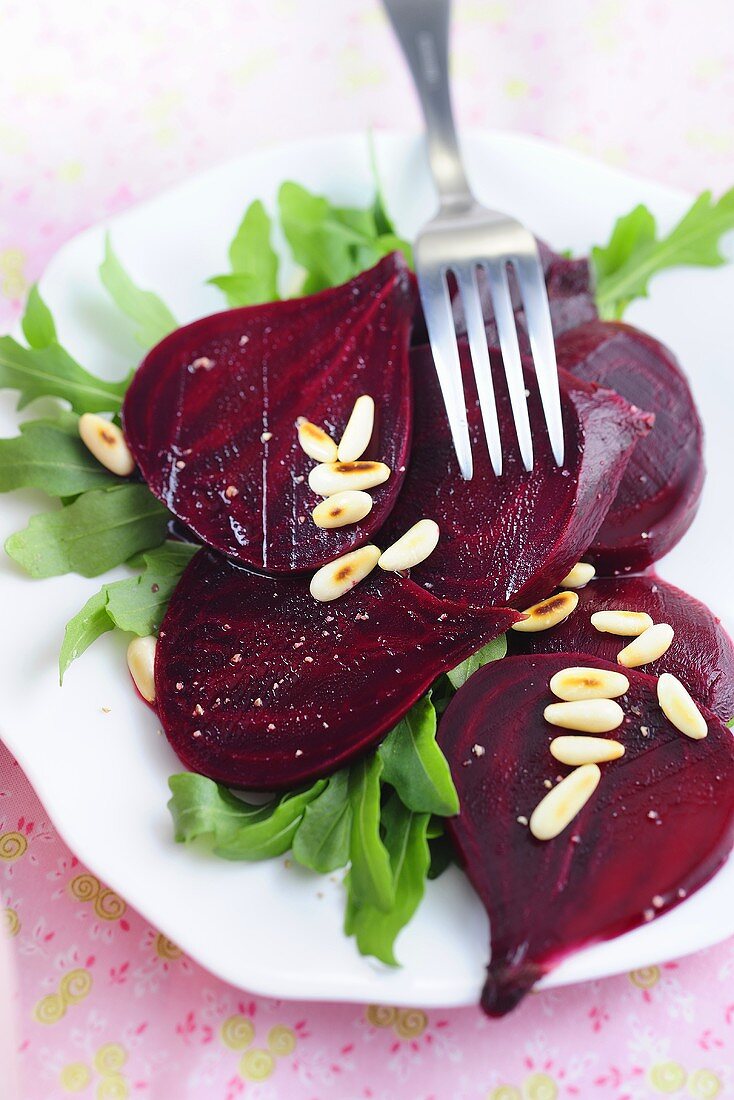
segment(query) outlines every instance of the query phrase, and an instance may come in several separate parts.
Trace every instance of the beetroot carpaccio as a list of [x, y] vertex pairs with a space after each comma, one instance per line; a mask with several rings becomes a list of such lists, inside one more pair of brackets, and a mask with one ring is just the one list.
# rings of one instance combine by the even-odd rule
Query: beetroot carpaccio
[[193, 770], [233, 787], [280, 791], [334, 771], [383, 737], [436, 679], [521, 618], [517, 613], [502, 608], [476, 609], [439, 600], [410, 580], [379, 571], [334, 603], [317, 603], [310, 594], [306, 577], [265, 576], [243, 568], [210, 551], [202, 549], [190, 563], [174, 593], [160, 631], [156, 657], [156, 692], [158, 712], [166, 735], [182, 762]]
[[662, 557], [679, 541], [692, 522], [700, 500], [704, 477], [702, 425], [687, 381], [673, 354], [653, 337], [622, 323], [596, 321], [567, 332], [557, 341], [558, 364], [585, 381], [609, 387], [634, 404], [655, 415], [655, 430], [637, 445], [620, 484], [618, 493], [588, 552], [600, 572], [611, 574], [642, 570]]
[[727, 722], [734, 716], [734, 644], [720, 622], [703, 603], [653, 574], [595, 579], [578, 592], [579, 602], [575, 611], [562, 623], [550, 629], [535, 633], [509, 631], [508, 640], [510, 653], [584, 652], [613, 662], [628, 639], [596, 630], [591, 624], [591, 615], [599, 611], [627, 609], [647, 613], [655, 623], [668, 623], [675, 631], [672, 645], [661, 658], [646, 665], [644, 671], [657, 676], [664, 672], [672, 673], [682, 682], [694, 698]]
[[724, 862], [734, 842], [734, 737], [714, 714], [703, 710], [709, 734], [698, 742], [683, 735], [663, 715], [656, 697], [656, 677], [626, 669], [631, 688], [620, 700], [626, 718], [611, 735], [625, 746], [622, 758], [602, 765], [599, 785], [572, 823], [552, 840], [536, 840], [526, 824], [555, 777], [571, 771], [551, 757], [549, 743], [561, 731], [544, 720], [544, 709], [553, 699], [548, 684], [553, 675], [566, 667], [579, 666], [618, 670], [618, 666], [578, 653], [510, 657], [483, 667], [471, 677], [450, 704], [439, 726], [439, 742], [452, 764], [462, 811], [446, 823], [465, 869], [490, 917], [491, 953], [481, 1006], [491, 1015], [505, 1015], [546, 974], [572, 951], [631, 929], [668, 910], [708, 880]]
[[[414, 277], [396, 252], [347, 284], [304, 298], [232, 310], [201, 319], [173, 332], [151, 350], [134, 377], [123, 404], [123, 425], [128, 444], [152, 492], [208, 545], [246, 564], [275, 573], [313, 569], [362, 544], [382, 525], [398, 494], [409, 455], [411, 424], [410, 374], [407, 355], [415, 300]], [[371, 394], [380, 412], [367, 458], [384, 461], [393, 472], [386, 483], [373, 490], [374, 506], [364, 521], [336, 530], [322, 531], [309, 518], [316, 501], [306, 481], [312, 463], [298, 445], [296, 422], [303, 415], [339, 438], [357, 396]]]

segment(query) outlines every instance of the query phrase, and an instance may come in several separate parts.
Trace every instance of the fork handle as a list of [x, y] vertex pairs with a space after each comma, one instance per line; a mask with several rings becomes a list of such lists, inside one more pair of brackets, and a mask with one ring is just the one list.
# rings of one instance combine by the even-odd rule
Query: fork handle
[[464, 171], [453, 116], [449, 85], [448, 43], [450, 0], [382, 0], [409, 67], [420, 102], [426, 125], [429, 162], [442, 207], [455, 211], [470, 207], [474, 201]]

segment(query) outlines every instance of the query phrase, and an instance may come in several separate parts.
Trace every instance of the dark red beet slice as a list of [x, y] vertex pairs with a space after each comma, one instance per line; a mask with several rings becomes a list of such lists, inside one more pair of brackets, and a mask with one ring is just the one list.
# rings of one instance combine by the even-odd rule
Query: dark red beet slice
[[[411, 400], [407, 353], [415, 297], [413, 277], [397, 252], [347, 284], [307, 298], [265, 304], [209, 316], [171, 333], [148, 354], [129, 388], [122, 412], [127, 441], [151, 490], [206, 543], [241, 562], [275, 573], [312, 569], [364, 543], [383, 522], [398, 495], [410, 446]], [[364, 522], [335, 530], [321, 531], [309, 518], [317, 499], [308, 487], [307, 475], [314, 464], [298, 445], [295, 421], [301, 415], [326, 428], [338, 440], [358, 395], [371, 394], [378, 408], [378, 423], [370, 457], [386, 462], [393, 472], [388, 482], [373, 491], [374, 507]]]
[[317, 603], [309, 593], [307, 577], [268, 577], [245, 569], [204, 549], [191, 561], [174, 593], [159, 635], [156, 660], [156, 695], [160, 719], [170, 743], [186, 766], [229, 786], [271, 790], [287, 788], [334, 771], [382, 737], [443, 671], [449, 670], [520, 617], [506, 608], [470, 609], [437, 599], [410, 580], [377, 571], [341, 599], [327, 604]]
[[687, 381], [672, 353], [655, 339], [627, 325], [597, 321], [567, 333], [556, 344], [559, 364], [580, 378], [609, 387], [633, 403], [655, 415], [655, 426], [648, 438], [638, 444], [621, 483], [617, 496], [589, 552], [600, 572], [613, 573], [643, 569], [669, 551], [689, 528], [698, 506], [703, 483], [702, 426]]
[[613, 735], [625, 745], [625, 756], [603, 766], [599, 786], [576, 818], [555, 840], [537, 841], [518, 818], [527, 819], [547, 791], [543, 781], [571, 771], [551, 757], [548, 743], [561, 731], [545, 722], [542, 711], [552, 699], [548, 684], [552, 674], [568, 666], [614, 667], [605, 662], [577, 654], [511, 657], [479, 669], [456, 695], [440, 723], [438, 739], [451, 764], [461, 803], [460, 816], [446, 821], [448, 829], [490, 919], [491, 955], [481, 1006], [492, 1016], [511, 1010], [542, 976], [579, 947], [623, 933], [668, 909], [706, 882], [725, 860], [734, 840], [734, 736], [714, 715], [705, 711], [709, 735], [702, 741], [692, 741], [669, 724], [657, 704], [655, 677], [630, 671], [630, 692], [619, 701], [628, 716]]
[[524, 470], [514, 437], [514, 426], [498, 351], [492, 354], [505, 461], [502, 477], [495, 477], [487, 451], [467, 346], [462, 339], [459, 343], [474, 454], [474, 477], [464, 482], [458, 468], [429, 348], [413, 348], [414, 428], [411, 462], [400, 498], [380, 539], [385, 546], [424, 516], [438, 522], [442, 534], [437, 549], [414, 573], [415, 579], [440, 597], [467, 601], [475, 605], [510, 605], [522, 608], [547, 595], [588, 547], [613, 500], [629, 454], [640, 432], [647, 430], [650, 420], [617, 396], [565, 375], [561, 384], [567, 459], [565, 469], [556, 468], [545, 431], [536, 382], [529, 367], [527, 376], [531, 425], [541, 426], [534, 432], [535, 466], [531, 474]]
[[650, 575], [596, 579], [578, 592], [579, 602], [577, 609], [565, 622], [549, 630], [536, 633], [509, 632], [509, 647], [512, 653], [585, 652], [615, 663], [619, 650], [630, 640], [597, 631], [590, 623], [590, 616], [597, 611], [616, 609], [646, 611], [654, 621], [669, 623], [675, 631], [673, 643], [662, 658], [644, 667], [652, 675], [670, 672], [680, 679], [694, 697], [726, 722], [734, 716], [734, 644], [720, 622], [703, 603], [651, 573]]

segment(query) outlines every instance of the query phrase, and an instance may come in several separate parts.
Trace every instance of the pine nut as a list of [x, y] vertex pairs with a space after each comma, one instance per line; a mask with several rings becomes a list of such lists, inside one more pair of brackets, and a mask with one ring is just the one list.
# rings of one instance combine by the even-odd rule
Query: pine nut
[[578, 562], [559, 583], [559, 587], [566, 589], [573, 589], [582, 588], [592, 580], [595, 575], [595, 570], [594, 566], [588, 563]]
[[324, 529], [333, 529], [356, 523], [365, 518], [371, 510], [373, 502], [369, 494], [362, 491], [346, 490], [334, 494], [322, 501], [313, 509], [312, 518], [317, 527]]
[[137, 689], [142, 697], [149, 703], [155, 703], [154, 665], [157, 640], [155, 636], [135, 637], [130, 643], [127, 650], [127, 662], [130, 673]]
[[339, 462], [353, 462], [360, 458], [367, 448], [373, 433], [375, 408], [373, 398], [367, 395], [362, 395], [356, 401], [338, 447], [337, 457]]
[[300, 445], [306, 454], [317, 462], [334, 462], [337, 457], [337, 446], [333, 439], [320, 427], [303, 418], [299, 418], [297, 422], [298, 438]]
[[110, 421], [96, 414], [87, 413], [80, 415], [78, 429], [81, 440], [96, 459], [113, 473], [119, 476], [129, 476], [135, 468], [135, 462], [120, 428]]
[[439, 540], [439, 527], [435, 521], [428, 519], [422, 519], [415, 524], [383, 553], [379, 559], [378, 564], [385, 571], [398, 572], [412, 568], [428, 558], [435, 548]]
[[626, 667], [632, 668], [647, 664], [661, 657], [668, 649], [673, 641], [674, 633], [673, 629], [670, 625], [662, 623], [650, 626], [632, 642], [620, 651], [617, 656], [618, 662]]
[[639, 635], [653, 625], [653, 619], [646, 613], [623, 610], [610, 610], [593, 613], [591, 617], [591, 624], [598, 632], [634, 637]]
[[348, 463], [333, 462], [320, 464], [312, 469], [309, 475], [309, 486], [314, 493], [326, 497], [348, 489], [357, 490], [366, 490], [384, 483], [390, 476], [391, 472], [388, 466], [380, 462], [362, 460]]
[[623, 745], [618, 741], [610, 739], [595, 737], [566, 735], [555, 738], [550, 745], [550, 751], [554, 758], [564, 764], [575, 766], [593, 763], [605, 762], [616, 759], [624, 755], [625, 750]]
[[563, 728], [589, 733], [604, 733], [616, 729], [624, 720], [624, 713], [618, 703], [610, 699], [599, 698], [548, 704], [544, 711], [544, 718], [550, 723]]
[[579, 813], [594, 792], [602, 775], [599, 768], [594, 762], [577, 767], [559, 783], [550, 790], [536, 807], [530, 818], [529, 827], [532, 834], [539, 840], [550, 840], [559, 835]]
[[320, 602], [328, 602], [343, 596], [361, 581], [374, 569], [380, 556], [380, 551], [378, 547], [368, 544], [337, 559], [318, 570], [311, 579], [310, 588], [311, 595]]
[[563, 701], [573, 701], [597, 699], [613, 699], [625, 694], [629, 689], [629, 679], [621, 673], [608, 670], [583, 667], [570, 667], [556, 673], [551, 679], [549, 684], [551, 692]]
[[574, 611], [577, 606], [579, 598], [576, 593], [569, 591], [564, 591], [548, 598], [526, 609], [524, 613], [528, 618], [512, 625], [512, 629], [521, 632], [537, 632], [549, 629], [561, 623]]
[[706, 721], [684, 685], [674, 675], [664, 672], [658, 679], [657, 688], [658, 701], [663, 712], [668, 719], [677, 729], [688, 737], [696, 740], [706, 738], [708, 730]]

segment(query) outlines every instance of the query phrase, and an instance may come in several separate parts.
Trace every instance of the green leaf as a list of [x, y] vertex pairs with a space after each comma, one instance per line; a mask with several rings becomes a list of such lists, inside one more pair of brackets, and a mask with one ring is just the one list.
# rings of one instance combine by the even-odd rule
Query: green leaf
[[170, 515], [143, 484], [130, 483], [108, 490], [92, 490], [84, 493], [72, 503], [58, 511], [38, 514], [32, 517], [26, 529], [10, 536], [5, 543], [6, 552], [33, 577], [42, 578], [73, 572], [89, 577], [98, 575], [129, 559], [136, 552], [152, 547], [164, 540]]
[[414, 811], [449, 816], [458, 813], [459, 803], [448, 763], [436, 741], [436, 713], [429, 694], [420, 699], [389, 734], [377, 751], [383, 765], [382, 779], [395, 788], [405, 806]]
[[87, 649], [99, 636], [115, 627], [142, 636], [157, 633], [172, 593], [184, 569], [199, 547], [191, 544], [169, 541], [156, 548], [135, 556], [127, 564], [144, 570], [140, 575], [104, 585], [67, 624], [59, 659], [60, 683], [69, 665]]
[[352, 892], [352, 872], [349, 876], [350, 893], [345, 923], [346, 932], [355, 936], [360, 953], [371, 955], [392, 966], [398, 965], [394, 952], [394, 945], [398, 934], [412, 918], [423, 897], [430, 860], [429, 846], [426, 837], [429, 814], [415, 814], [404, 806], [397, 795], [393, 795], [384, 806], [382, 821], [394, 884], [394, 901], [386, 912], [373, 906], [356, 903]]
[[44, 419], [30, 421], [20, 424], [20, 436], [0, 440], [0, 492], [29, 487], [41, 489], [49, 495], [61, 497], [73, 496], [95, 488], [109, 488], [120, 483], [93, 456], [81, 440], [76, 429], [77, 418], [73, 417], [74, 429], [69, 431], [68, 421]]
[[500, 635], [446, 674], [452, 686], [456, 690], [463, 686], [472, 674], [485, 664], [501, 659], [507, 654], [507, 641], [505, 635]]
[[307, 292], [311, 293], [346, 282], [354, 273], [354, 262], [349, 245], [362, 240], [361, 236], [338, 222], [328, 201], [323, 197], [314, 195], [298, 184], [287, 181], [281, 185], [278, 198], [280, 218], [283, 231], [296, 261], [308, 274], [306, 282]]
[[30, 290], [21, 324], [27, 342], [30, 348], [41, 349], [58, 342], [55, 325], [50, 311], [41, 297], [37, 284], [33, 284]]
[[455, 860], [455, 853], [452, 845], [449, 839], [445, 834], [430, 840], [430, 866], [427, 874], [428, 880], [433, 880], [441, 876], [445, 871]]
[[394, 903], [394, 887], [389, 855], [380, 835], [380, 777], [383, 765], [377, 754], [363, 758], [352, 765], [349, 772], [348, 790], [352, 813], [350, 836], [350, 850], [351, 868], [349, 876], [350, 897], [357, 906], [370, 905], [382, 911], [388, 911]]
[[131, 377], [114, 383], [97, 378], [85, 370], [56, 342], [42, 348], [25, 348], [8, 335], [0, 339], [0, 388], [16, 389], [20, 392], [17, 408], [21, 409], [34, 399], [44, 396], [57, 397], [68, 401], [75, 412], [118, 412]]
[[271, 221], [261, 201], [257, 200], [250, 204], [230, 246], [229, 253], [232, 273], [214, 277], [208, 281], [223, 290], [230, 307], [247, 306], [277, 300], [279, 296], [277, 282], [279, 263], [278, 257], [271, 243]]
[[121, 264], [112, 247], [108, 234], [105, 241], [105, 256], [99, 270], [101, 280], [117, 307], [135, 323], [135, 338], [143, 347], [148, 348], [156, 344], [165, 336], [178, 327], [178, 323], [169, 309], [157, 294], [151, 291], [138, 288]]
[[347, 769], [336, 773], [329, 778], [327, 788], [307, 806], [303, 819], [295, 835], [293, 846], [293, 856], [302, 865], [320, 873], [328, 873], [345, 866], [349, 859], [350, 838], [352, 815], [348, 786], [349, 773]]
[[661, 270], [687, 265], [715, 267], [725, 262], [720, 250], [720, 242], [723, 235], [734, 228], [734, 187], [715, 201], [709, 191], [702, 193], [683, 217], [666, 236], [659, 237], [655, 217], [645, 206], [639, 206], [617, 221], [607, 246], [593, 248], [591, 257], [596, 279], [596, 299], [601, 316], [607, 318], [620, 318], [630, 302], [637, 298], [647, 298], [649, 279]]
[[202, 776], [191, 773], [182, 773], [168, 778], [172, 796], [168, 805], [174, 821], [175, 840], [187, 843], [201, 837], [209, 837], [215, 854], [225, 859], [250, 861], [273, 858], [288, 851], [306, 808], [326, 788], [326, 780], [319, 780], [305, 790], [290, 792], [261, 806], [249, 804], [231, 794], [227, 789]]

